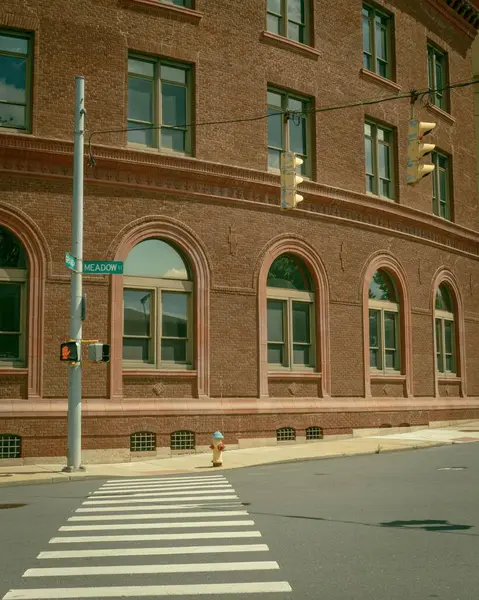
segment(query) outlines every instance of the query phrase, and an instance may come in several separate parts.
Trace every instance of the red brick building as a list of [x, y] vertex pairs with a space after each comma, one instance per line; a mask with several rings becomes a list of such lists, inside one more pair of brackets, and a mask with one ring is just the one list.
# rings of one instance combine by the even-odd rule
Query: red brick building
[[[354, 428], [426, 424], [430, 421], [479, 417], [479, 217], [476, 191], [473, 87], [463, 87], [425, 95], [415, 104], [416, 118], [438, 124], [433, 134], [435, 172], [414, 186], [406, 185], [407, 134], [410, 90], [436, 89], [472, 79], [471, 45], [479, 25], [479, 3], [450, 0], [337, 0], [89, 0], [70, 4], [57, 0], [2, 0], [0, 10], [0, 457], [51, 458], [66, 456], [67, 367], [59, 361], [59, 343], [68, 337], [69, 276], [64, 254], [71, 249], [72, 148], [75, 75], [85, 76], [87, 122], [95, 163], [87, 167], [85, 184], [84, 259], [125, 260], [125, 276], [84, 276], [88, 304], [83, 337], [111, 343], [112, 359], [108, 365], [83, 364], [83, 444], [85, 460], [128, 460], [131, 453], [205, 447], [215, 429], [223, 430], [227, 446], [351, 433]], [[279, 156], [288, 143], [304, 159], [303, 203], [291, 212], [279, 211]], [[322, 108], [393, 97], [386, 102], [324, 112]], [[297, 111], [295, 118], [284, 122], [285, 111]]]

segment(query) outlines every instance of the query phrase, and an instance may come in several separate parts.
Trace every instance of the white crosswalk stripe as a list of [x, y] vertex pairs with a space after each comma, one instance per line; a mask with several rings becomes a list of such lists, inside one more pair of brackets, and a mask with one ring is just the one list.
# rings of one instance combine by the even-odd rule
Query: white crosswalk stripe
[[[261, 538], [261, 532], [254, 529], [255, 524], [224, 475], [172, 476], [110, 480], [90, 495], [68, 520], [68, 524], [60, 527], [59, 534], [48, 541], [52, 545], [65, 545], [66, 549], [42, 551], [37, 557], [37, 565], [27, 570], [23, 576], [28, 585], [8, 592], [2, 600], [48, 600], [196, 596], [206, 599], [210, 596], [244, 594], [280, 594], [284, 600], [292, 590], [288, 582], [280, 579], [278, 562], [265, 559], [270, 550], [266, 544], [255, 543], [254, 538]], [[79, 543], [80, 549], [68, 549]]]

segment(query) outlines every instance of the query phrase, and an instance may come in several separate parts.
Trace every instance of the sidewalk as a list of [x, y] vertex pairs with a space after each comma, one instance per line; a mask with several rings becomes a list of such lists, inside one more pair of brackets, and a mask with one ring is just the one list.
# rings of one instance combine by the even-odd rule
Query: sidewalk
[[[404, 433], [393, 430], [359, 430], [350, 438], [330, 441], [326, 439], [315, 442], [226, 451], [223, 456], [223, 467], [214, 471], [269, 464], [315, 459], [371, 454], [386, 452], [417, 449], [461, 443], [479, 442], [479, 421], [465, 421], [452, 426], [442, 427], [438, 424], [431, 423], [430, 427]], [[213, 470], [211, 463], [211, 455], [204, 453], [161, 458], [146, 461], [108, 464], [87, 464], [85, 472], [69, 474], [61, 472], [65, 464], [58, 464], [0, 467], [0, 485], [15, 485], [60, 482], [79, 479], [133, 477], [187, 473], [203, 473], [207, 470]]]

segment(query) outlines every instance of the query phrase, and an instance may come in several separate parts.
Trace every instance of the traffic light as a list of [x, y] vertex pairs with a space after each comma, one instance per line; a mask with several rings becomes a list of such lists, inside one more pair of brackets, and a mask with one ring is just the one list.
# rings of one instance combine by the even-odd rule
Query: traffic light
[[78, 342], [72, 341], [61, 343], [60, 352], [60, 360], [63, 362], [68, 362], [73, 363], [80, 362], [81, 358], [81, 344]]
[[407, 184], [414, 184], [424, 177], [432, 173], [435, 168], [433, 164], [422, 164], [419, 162], [422, 157], [431, 153], [434, 149], [436, 145], [428, 143], [423, 143], [422, 139], [436, 128], [436, 123], [431, 123], [421, 122], [417, 120], [410, 120], [408, 131], [408, 148], [407, 171]]
[[110, 358], [110, 345], [101, 343], [93, 343], [88, 345], [88, 356], [89, 360], [96, 362], [109, 362]]
[[281, 202], [280, 206], [282, 210], [287, 210], [295, 208], [299, 202], [303, 201], [303, 196], [296, 193], [297, 189], [297, 185], [301, 183], [303, 179], [298, 173], [298, 169], [304, 161], [293, 152], [283, 152], [281, 155], [281, 167], [280, 171], [281, 175]]

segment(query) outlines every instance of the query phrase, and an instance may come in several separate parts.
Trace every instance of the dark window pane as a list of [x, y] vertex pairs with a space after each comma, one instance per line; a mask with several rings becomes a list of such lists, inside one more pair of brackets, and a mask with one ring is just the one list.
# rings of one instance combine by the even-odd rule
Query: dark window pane
[[186, 88], [182, 86], [174, 85], [162, 82], [162, 124], [165, 125], [184, 127], [187, 123], [186, 114]]
[[149, 350], [150, 344], [148, 339], [123, 338], [123, 360], [130, 360], [142, 361], [146, 362], [149, 361]]
[[387, 369], [396, 369], [396, 351], [394, 350], [386, 350], [385, 354], [386, 366]]
[[154, 76], [154, 70], [155, 66], [153, 62], [132, 58], [130, 57], [128, 60], [128, 72], [131, 73], [151, 78], [155, 77]]
[[298, 345], [293, 345], [293, 364], [306, 366], [310, 366], [311, 362], [310, 361], [310, 350], [311, 350], [310, 346]]
[[161, 79], [182, 84], [186, 84], [187, 74], [186, 69], [181, 68], [170, 65], [162, 65], [160, 70], [161, 72]]
[[304, 23], [305, 18], [304, 15], [304, 0], [287, 0], [287, 8], [288, 18], [292, 21], [299, 23]]
[[267, 31], [275, 34], [280, 35], [282, 34], [281, 27], [281, 18], [274, 15], [268, 14], [267, 17]]
[[379, 320], [380, 316], [380, 312], [376, 310], [369, 310], [369, 342], [370, 348], [379, 348], [380, 344], [379, 342], [380, 334], [380, 324]]
[[378, 153], [379, 173], [380, 178], [390, 179], [390, 151], [388, 146], [382, 143], [378, 143]]
[[124, 335], [133, 336], [150, 336], [151, 292], [144, 290], [124, 290]]
[[180, 363], [186, 363], [186, 348], [187, 344], [186, 340], [182, 340], [162, 339], [161, 344], [161, 361]]
[[28, 40], [24, 38], [13, 36], [5, 35], [1, 34], [0, 37], [0, 52], [3, 51], [20, 54], [28, 54]]
[[385, 348], [391, 350], [396, 350], [396, 327], [397, 313], [384, 312], [384, 334]]
[[388, 57], [387, 52], [387, 28], [382, 25], [380, 18], [376, 18], [375, 43], [376, 41], [376, 55], [378, 59], [382, 59], [383, 61], [387, 61]]
[[374, 274], [370, 284], [369, 293], [369, 299], [380, 300], [393, 302], [397, 302], [394, 286], [389, 276], [383, 271], [376, 271]]
[[293, 301], [292, 306], [293, 328], [293, 343], [310, 343], [310, 304], [308, 303]]
[[452, 303], [450, 295], [446, 285], [441, 284], [438, 289], [436, 296], [435, 308], [444, 311], [448, 312], [452, 312]]
[[279, 150], [274, 150], [268, 149], [268, 167], [272, 169], [280, 169], [281, 157], [281, 151]]
[[362, 30], [363, 32], [363, 52], [364, 52], [370, 55], [372, 53], [371, 42], [371, 30], [369, 17], [366, 13], [366, 17], [363, 10]]
[[176, 249], [168, 243], [159, 239], [148, 239], [138, 244], [130, 251], [124, 265], [124, 274], [132, 276], [170, 279], [181, 280], [187, 280], [190, 278], [186, 264], [182, 257]]
[[388, 76], [388, 64], [380, 60], [377, 60], [377, 73], [383, 77], [387, 78]]
[[176, 129], [162, 128], [161, 135], [161, 144], [162, 148], [169, 149], [173, 150], [177, 152], [184, 152], [186, 149], [185, 135], [185, 131]]
[[274, 287], [290, 289], [295, 289], [299, 291], [311, 291], [311, 281], [306, 266], [298, 259], [294, 256], [287, 254], [283, 254], [276, 259], [271, 266], [268, 274], [267, 283], [268, 287]]
[[365, 137], [365, 153], [366, 173], [370, 175], [374, 175], [374, 171], [373, 148], [373, 140], [369, 137]]
[[300, 153], [298, 154], [303, 155], [307, 155], [306, 140], [306, 119], [303, 117], [297, 119], [297, 124], [294, 119], [289, 121], [290, 141], [290, 148], [292, 152]]
[[27, 261], [25, 252], [19, 241], [7, 230], [0, 227], [0, 268], [10, 268], [27, 269]]
[[284, 346], [281, 344], [272, 344], [268, 343], [268, 364], [284, 365]]
[[186, 338], [188, 334], [188, 294], [171, 292], [162, 292], [162, 337], [173, 337]]
[[453, 342], [454, 334], [454, 322], [447, 320], [444, 321], [445, 335], [445, 350], [446, 354], [453, 354], [454, 340]]
[[21, 310], [21, 284], [9, 283], [0, 283], [0, 331], [5, 332], [20, 332]]
[[455, 371], [454, 358], [452, 355], [446, 355], [446, 359], [445, 357], [446, 363], [446, 370], [449, 372], [453, 372]]
[[378, 369], [380, 368], [379, 359], [378, 361], [379, 356], [379, 352], [378, 350], [370, 349], [370, 367], [373, 368]]
[[0, 100], [4, 102], [16, 103], [21, 104], [26, 102], [26, 58], [0, 55]]
[[150, 147], [154, 145], [155, 134], [155, 130], [149, 128], [145, 125], [138, 123], [133, 122], [129, 121], [128, 124], [129, 131], [128, 132], [128, 141], [131, 143], [135, 143], [145, 145]]
[[267, 340], [273, 342], [284, 342], [284, 310], [286, 305], [284, 301], [276, 300], [268, 300], [267, 305]]
[[372, 59], [371, 55], [364, 53], [363, 54], [363, 67], [366, 69], [371, 70], [372, 63]]
[[135, 77], [129, 77], [128, 82], [128, 118], [131, 120], [141, 121], [147, 123], [153, 123], [153, 83], [152, 81]]
[[297, 42], [304, 43], [304, 26], [292, 22], [288, 22], [288, 38]]
[[282, 0], [267, 0], [267, 10], [274, 13], [281, 14], [282, 10], [281, 9]]
[[0, 334], [0, 360], [14, 360], [19, 358], [19, 347], [20, 335], [10, 335]]
[[267, 119], [268, 123], [268, 146], [280, 149], [283, 149], [283, 130], [282, 128], [283, 118], [282, 114], [278, 113], [279, 108], [274, 108], [268, 107], [268, 115], [269, 115]]
[[436, 351], [437, 353], [441, 353], [442, 343], [442, 329], [441, 325], [442, 321], [441, 319], [435, 319], [436, 335]]

